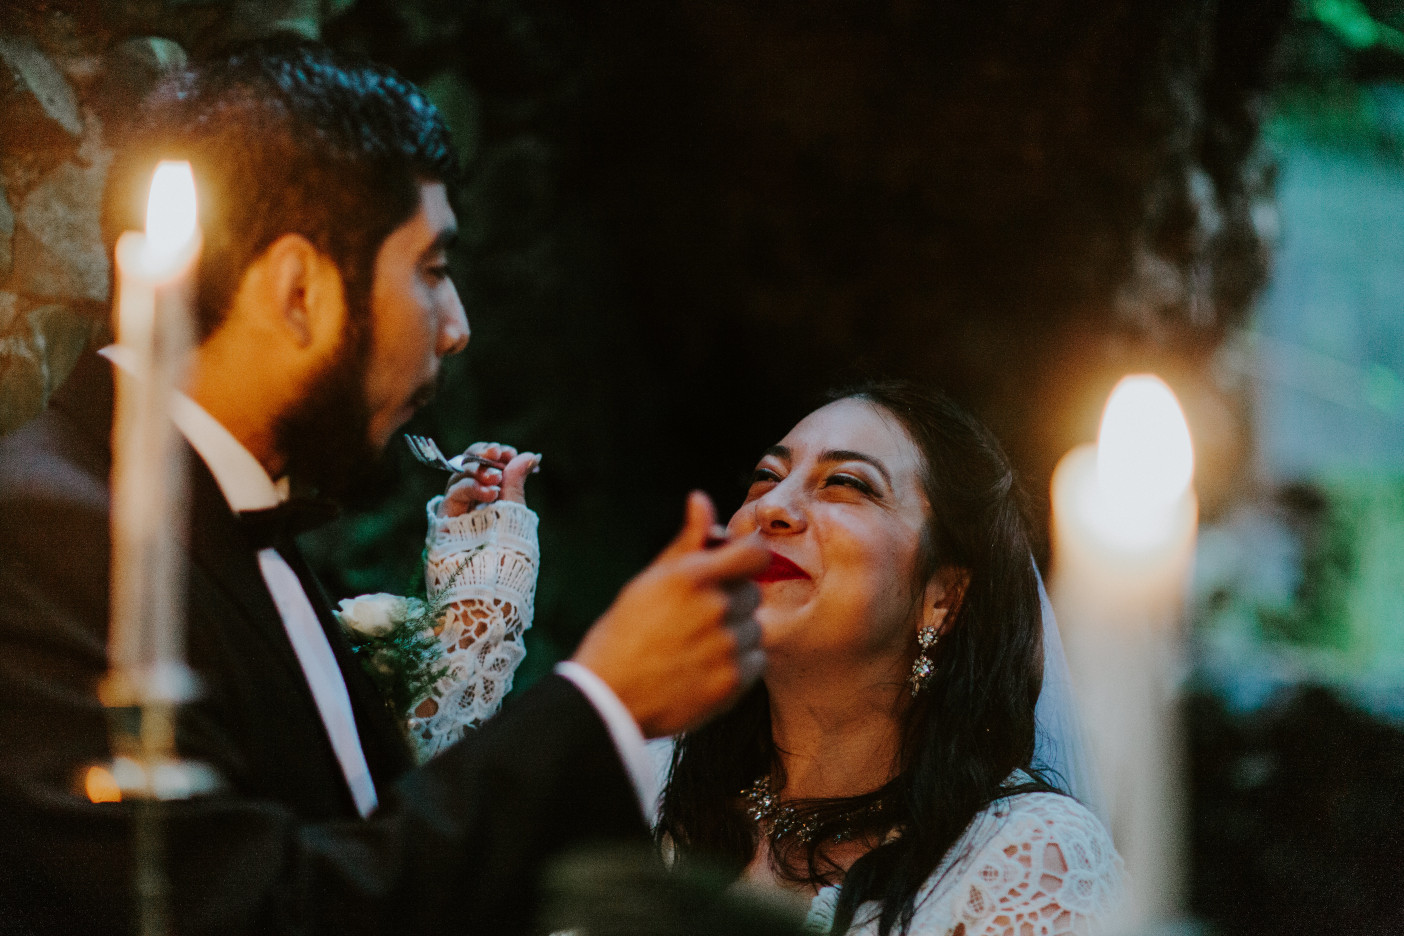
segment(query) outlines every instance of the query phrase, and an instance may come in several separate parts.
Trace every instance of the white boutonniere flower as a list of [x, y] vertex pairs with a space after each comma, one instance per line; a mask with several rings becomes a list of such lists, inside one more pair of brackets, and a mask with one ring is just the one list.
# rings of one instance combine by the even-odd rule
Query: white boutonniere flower
[[439, 642], [439, 628], [447, 606], [447, 595], [467, 564], [465, 560], [442, 588], [430, 592], [425, 599], [383, 593], [369, 594], [341, 600], [335, 613], [357, 659], [398, 718], [408, 718], [421, 702], [432, 695], [437, 682], [449, 672], [443, 661], [444, 651]]
[[427, 610], [425, 602], [416, 598], [408, 598], [386, 593], [378, 593], [340, 600], [337, 616], [348, 630], [365, 637], [375, 637], [387, 635], [398, 626], [424, 617]]

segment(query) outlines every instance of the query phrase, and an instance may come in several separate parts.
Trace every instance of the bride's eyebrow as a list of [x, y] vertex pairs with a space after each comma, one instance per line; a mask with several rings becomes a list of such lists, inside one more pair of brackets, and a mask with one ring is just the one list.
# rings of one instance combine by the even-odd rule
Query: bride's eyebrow
[[787, 462], [792, 460], [792, 451], [786, 446], [777, 444], [769, 447], [762, 453], [762, 457], [775, 457]]
[[892, 487], [892, 480], [888, 471], [881, 461], [871, 456], [860, 452], [848, 450], [831, 450], [826, 452], [821, 456], [820, 461], [832, 461], [836, 462], [853, 461], [859, 461], [870, 465], [876, 469], [890, 488]]

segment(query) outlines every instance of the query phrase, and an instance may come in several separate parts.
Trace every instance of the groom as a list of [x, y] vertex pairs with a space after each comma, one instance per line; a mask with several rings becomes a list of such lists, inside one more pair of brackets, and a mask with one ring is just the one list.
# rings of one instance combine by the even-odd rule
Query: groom
[[[541, 866], [564, 849], [598, 840], [645, 839], [654, 790], [643, 740], [695, 725], [726, 704], [760, 668], [753, 584], [768, 554], [737, 546], [703, 549], [713, 520], [706, 498], [694, 494], [679, 538], [623, 591], [569, 661], [464, 741], [424, 766], [412, 768], [397, 728], [354, 661], [280, 515], [290, 480], [335, 498], [431, 394], [441, 361], [466, 345], [469, 327], [444, 260], [456, 227], [446, 190], [454, 165], [444, 125], [420, 92], [384, 69], [339, 60], [318, 46], [285, 41], [254, 47], [171, 79], [158, 91], [113, 164], [104, 219], [110, 231], [139, 227], [142, 185], [158, 158], [189, 159], [195, 170], [206, 242], [198, 274], [197, 346], [185, 399], [172, 416], [191, 451], [192, 480], [187, 657], [203, 683], [200, 698], [183, 709], [177, 735], [181, 756], [212, 763], [226, 784], [220, 793], [162, 807], [173, 933], [516, 933], [528, 927]], [[83, 770], [110, 758], [106, 719], [95, 688], [107, 669], [110, 438], [114, 352], [86, 357], [43, 416], [0, 441], [0, 933], [129, 933], [134, 920], [131, 803], [91, 803], [82, 793]]]

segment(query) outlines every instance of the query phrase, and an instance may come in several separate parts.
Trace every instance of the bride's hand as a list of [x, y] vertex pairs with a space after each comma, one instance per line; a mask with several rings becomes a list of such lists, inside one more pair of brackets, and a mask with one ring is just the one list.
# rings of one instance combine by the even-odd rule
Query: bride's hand
[[439, 509], [440, 517], [455, 517], [482, 505], [501, 500], [525, 504], [525, 478], [539, 465], [541, 458], [539, 454], [527, 452], [520, 453], [512, 446], [495, 443], [480, 442], [468, 447], [465, 453], [465, 460], [470, 460], [475, 456], [509, 463], [503, 470], [476, 462], [471, 464], [468, 471], [453, 475]]

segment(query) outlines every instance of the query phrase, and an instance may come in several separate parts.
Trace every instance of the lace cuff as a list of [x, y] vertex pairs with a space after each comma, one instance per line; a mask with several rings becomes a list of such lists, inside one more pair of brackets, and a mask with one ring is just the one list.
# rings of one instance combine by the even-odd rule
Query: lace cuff
[[437, 683], [432, 694], [417, 706], [409, 720], [409, 733], [421, 763], [461, 738], [466, 728], [475, 727], [496, 713], [512, 684], [515, 671], [525, 655], [523, 635], [532, 623], [539, 558], [536, 514], [522, 504], [504, 502], [491, 504], [449, 519], [437, 516], [441, 496], [427, 504], [426, 592], [432, 602], [445, 608], [436, 636], [449, 672]]

